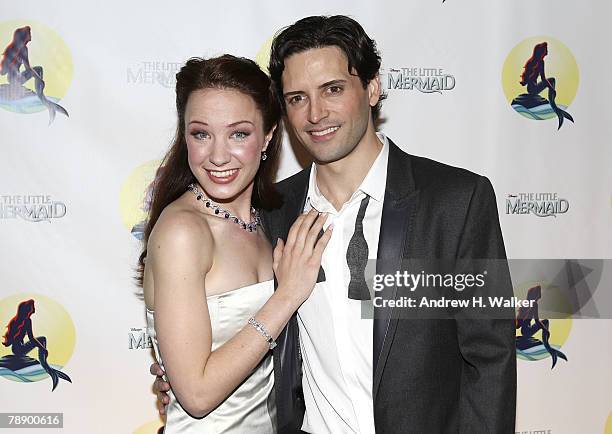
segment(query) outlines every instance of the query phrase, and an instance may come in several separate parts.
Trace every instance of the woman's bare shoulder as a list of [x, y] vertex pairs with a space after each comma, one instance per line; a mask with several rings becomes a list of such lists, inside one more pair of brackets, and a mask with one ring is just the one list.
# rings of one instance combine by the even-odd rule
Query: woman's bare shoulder
[[148, 252], [153, 252], [163, 246], [171, 251], [189, 251], [193, 253], [208, 253], [212, 252], [213, 246], [213, 239], [209, 225], [206, 218], [196, 209], [187, 205], [179, 198], [164, 209], [157, 220], [149, 238], [147, 248]]

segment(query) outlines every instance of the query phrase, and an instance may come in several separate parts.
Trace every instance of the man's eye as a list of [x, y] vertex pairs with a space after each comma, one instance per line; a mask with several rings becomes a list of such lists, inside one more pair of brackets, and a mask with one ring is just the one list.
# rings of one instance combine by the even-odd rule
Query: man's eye
[[339, 93], [343, 90], [342, 87], [338, 86], [330, 86], [328, 89], [329, 92], [333, 94], [335, 93]]
[[302, 101], [303, 100], [303, 96], [301, 95], [296, 95], [291, 97], [290, 96], [288, 103], [292, 105], [296, 104]]

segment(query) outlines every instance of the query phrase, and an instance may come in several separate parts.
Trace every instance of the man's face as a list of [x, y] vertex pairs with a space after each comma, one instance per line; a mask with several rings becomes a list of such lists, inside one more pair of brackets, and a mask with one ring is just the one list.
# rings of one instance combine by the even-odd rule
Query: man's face
[[331, 46], [312, 49], [292, 55], [285, 59], [282, 77], [283, 92], [289, 124], [307, 150], [318, 163], [327, 163], [339, 160], [352, 152], [362, 140], [368, 128], [374, 131], [371, 115], [371, 107], [379, 101], [379, 82], [377, 76], [364, 88], [358, 76], [350, 74], [348, 70], [348, 59], [338, 47]]

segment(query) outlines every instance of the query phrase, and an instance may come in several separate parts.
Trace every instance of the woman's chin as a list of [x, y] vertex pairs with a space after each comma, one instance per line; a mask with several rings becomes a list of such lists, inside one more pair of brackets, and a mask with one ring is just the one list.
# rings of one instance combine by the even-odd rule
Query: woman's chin
[[221, 186], [216, 184], [206, 183], [206, 185], [201, 184], [203, 189], [206, 196], [212, 200], [219, 203], [228, 203], [233, 201], [237, 199], [248, 190], [249, 185], [245, 185], [237, 183], [228, 184]]

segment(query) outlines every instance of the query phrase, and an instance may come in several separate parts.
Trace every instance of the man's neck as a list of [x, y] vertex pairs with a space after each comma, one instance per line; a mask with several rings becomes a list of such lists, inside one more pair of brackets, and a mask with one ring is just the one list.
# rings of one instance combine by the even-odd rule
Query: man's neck
[[366, 135], [350, 154], [339, 160], [325, 164], [320, 164], [316, 163], [316, 180], [317, 186], [325, 198], [333, 205], [336, 210], [340, 210], [343, 204], [347, 202], [363, 181], [373, 164], [382, 149], [383, 145], [374, 132], [370, 134]]

